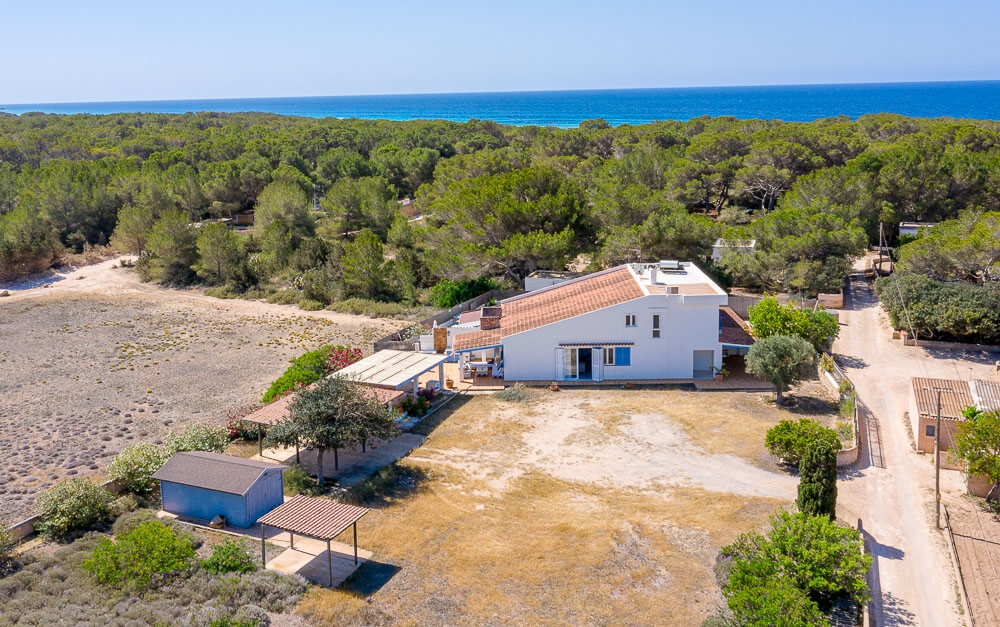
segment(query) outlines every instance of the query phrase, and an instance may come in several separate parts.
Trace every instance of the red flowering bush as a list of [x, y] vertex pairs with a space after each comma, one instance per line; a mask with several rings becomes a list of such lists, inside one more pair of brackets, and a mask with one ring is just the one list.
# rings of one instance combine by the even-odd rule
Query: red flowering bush
[[360, 348], [353, 348], [339, 345], [330, 348], [328, 357], [326, 361], [325, 368], [327, 374], [333, 373], [350, 365], [362, 359], [363, 355]]

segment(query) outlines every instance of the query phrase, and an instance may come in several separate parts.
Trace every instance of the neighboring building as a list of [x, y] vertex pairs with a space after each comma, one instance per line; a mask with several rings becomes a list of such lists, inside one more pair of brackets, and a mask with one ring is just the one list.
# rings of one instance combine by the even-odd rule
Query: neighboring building
[[936, 225], [936, 223], [924, 222], [901, 222], [899, 225], [899, 236], [905, 236], [918, 237], [920, 228], [930, 228]]
[[211, 520], [218, 515], [223, 516], [229, 525], [244, 528], [252, 526], [257, 519], [283, 502], [283, 485], [282, 472], [288, 467], [275, 464], [208, 452], [176, 452], [153, 476], [160, 481], [162, 509], [167, 512], [204, 520]]
[[524, 288], [526, 292], [534, 291], [570, 280], [584, 276], [584, 274], [575, 272], [539, 270], [532, 273], [527, 276], [524, 281]]
[[940, 445], [942, 453], [941, 460], [942, 467], [953, 469], [962, 469], [962, 464], [953, 463], [946, 451], [950, 450], [959, 422], [964, 419], [961, 412], [971, 405], [985, 411], [1000, 410], [1000, 384], [990, 381], [978, 380], [966, 381], [945, 379], [911, 378], [913, 393], [910, 400], [910, 409], [917, 449], [926, 453], [933, 453], [936, 438], [937, 418], [937, 390], [941, 388], [941, 424]]
[[714, 263], [720, 261], [726, 252], [733, 251], [746, 254], [752, 254], [755, 250], [756, 244], [756, 240], [723, 239], [719, 238], [713, 245], [711, 258]]
[[[465, 369], [467, 359], [478, 368], [489, 363], [494, 373], [510, 380], [537, 381], [577, 381], [709, 379], [722, 364], [723, 346], [721, 335], [723, 322], [719, 308], [727, 304], [727, 294], [693, 263], [661, 260], [658, 264], [629, 264], [570, 280], [502, 301], [499, 306], [482, 309], [479, 329], [454, 336], [453, 347]], [[742, 345], [732, 347], [738, 353]]]

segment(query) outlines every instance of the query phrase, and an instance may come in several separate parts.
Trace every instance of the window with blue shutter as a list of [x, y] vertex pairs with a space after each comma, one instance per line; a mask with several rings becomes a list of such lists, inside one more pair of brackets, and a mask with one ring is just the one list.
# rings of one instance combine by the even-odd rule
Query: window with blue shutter
[[630, 359], [631, 347], [615, 347], [614, 352], [614, 364], [617, 366], [630, 366]]

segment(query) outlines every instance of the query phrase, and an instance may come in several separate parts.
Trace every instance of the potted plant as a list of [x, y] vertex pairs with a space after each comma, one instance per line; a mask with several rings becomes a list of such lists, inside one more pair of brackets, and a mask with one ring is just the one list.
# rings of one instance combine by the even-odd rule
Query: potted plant
[[724, 366], [717, 368], [713, 366], [712, 370], [714, 373], [714, 377], [716, 381], [723, 381], [725, 377], [728, 373]]

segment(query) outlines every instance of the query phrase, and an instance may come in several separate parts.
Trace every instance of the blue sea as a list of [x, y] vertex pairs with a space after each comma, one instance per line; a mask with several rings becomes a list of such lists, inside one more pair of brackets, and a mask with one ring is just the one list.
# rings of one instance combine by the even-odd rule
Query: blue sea
[[475, 118], [506, 124], [574, 127], [584, 120], [602, 118], [614, 125], [644, 123], [659, 120], [687, 120], [703, 115], [805, 121], [842, 115], [853, 118], [870, 113], [888, 112], [917, 117], [947, 117], [1000, 120], [1000, 81], [972, 81], [968, 82], [940, 82], [645, 89], [511, 92], [311, 97], [32, 104], [0, 105], [0, 111], [17, 114], [33, 111], [67, 114], [79, 113], [102, 114], [126, 112], [177, 113], [204, 111], [231, 112], [263, 112], [294, 116], [402, 120], [429, 119], [464, 121]]

